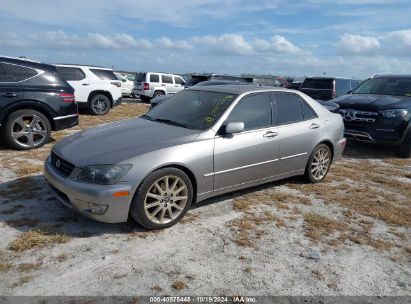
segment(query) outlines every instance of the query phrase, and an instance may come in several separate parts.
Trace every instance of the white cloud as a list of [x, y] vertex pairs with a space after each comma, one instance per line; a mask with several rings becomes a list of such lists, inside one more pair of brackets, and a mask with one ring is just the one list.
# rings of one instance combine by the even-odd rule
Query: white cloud
[[251, 45], [246, 41], [242, 35], [234, 34], [226, 34], [219, 36], [209, 36], [195, 37], [191, 40], [196, 44], [206, 48], [210, 51], [217, 54], [230, 55], [249, 55], [253, 53], [253, 49]]
[[336, 44], [336, 48], [339, 53], [344, 54], [356, 54], [375, 53], [381, 46], [379, 41], [376, 37], [356, 35], [357, 34], [344, 34], [341, 38]]
[[409, 30], [402, 30], [390, 32], [386, 37], [386, 39], [393, 43], [399, 44], [404, 46], [408, 46], [411, 47], [411, 29], [407, 29]]
[[179, 40], [174, 42], [170, 39], [166, 37], [162, 37], [158, 39], [157, 38], [156, 42], [158, 46], [168, 49], [187, 50], [189, 50], [193, 48], [193, 46], [186, 41], [184, 40]]
[[300, 51], [302, 51], [301, 50], [284, 37], [279, 35], [272, 36], [270, 41], [259, 39], [255, 39], [253, 44], [256, 51], [264, 52], [283, 53], [296, 53]]

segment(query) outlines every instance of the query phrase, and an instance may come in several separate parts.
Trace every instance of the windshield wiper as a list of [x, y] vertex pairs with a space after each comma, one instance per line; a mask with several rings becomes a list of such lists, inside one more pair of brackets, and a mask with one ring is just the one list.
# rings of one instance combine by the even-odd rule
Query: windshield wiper
[[189, 129], [193, 129], [194, 128], [190, 126], [183, 123], [177, 122], [169, 119], [155, 118], [150, 118], [154, 121], [167, 124], [172, 125]]

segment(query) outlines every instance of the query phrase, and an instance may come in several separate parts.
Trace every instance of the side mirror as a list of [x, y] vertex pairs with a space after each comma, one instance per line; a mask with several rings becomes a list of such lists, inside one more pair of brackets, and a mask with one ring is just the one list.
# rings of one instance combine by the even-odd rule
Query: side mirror
[[225, 129], [225, 133], [227, 134], [230, 134], [239, 133], [243, 131], [245, 127], [243, 122], [230, 122], [226, 125]]
[[123, 78], [122, 81], [122, 82], [126, 82], [127, 80]]

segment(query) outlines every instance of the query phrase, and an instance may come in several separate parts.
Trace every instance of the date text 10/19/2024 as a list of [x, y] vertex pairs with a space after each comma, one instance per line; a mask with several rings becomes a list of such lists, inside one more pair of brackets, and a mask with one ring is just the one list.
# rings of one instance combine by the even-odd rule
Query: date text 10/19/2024
[[197, 296], [193, 297], [187, 296], [159, 296], [157, 297], [150, 297], [150, 303], [257, 303], [257, 299], [255, 297], [239, 296], [235, 296], [229, 297], [221, 296], [217, 297], [211, 296]]

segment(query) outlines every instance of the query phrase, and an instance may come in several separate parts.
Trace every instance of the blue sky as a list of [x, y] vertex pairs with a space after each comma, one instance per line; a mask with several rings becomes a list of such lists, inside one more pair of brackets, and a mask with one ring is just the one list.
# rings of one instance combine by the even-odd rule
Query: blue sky
[[411, 6], [409, 0], [314, 0], [292, 1], [275, 0], [267, 1], [245, 0], [177, 0], [173, 1], [157, 0], [144, 1], [130, 0], [105, 1], [91, 0], [41, 0], [33, 1], [11, 0], [0, 0], [0, 18], [2, 25], [0, 36], [0, 54], [10, 56], [22, 56], [50, 63], [76, 63], [101, 65], [131, 71], [197, 72], [278, 74], [295, 76], [318, 75], [352, 76], [362, 78], [381, 72], [411, 73]]

